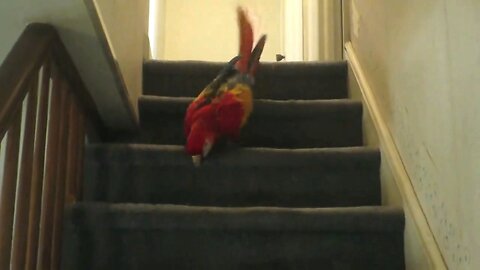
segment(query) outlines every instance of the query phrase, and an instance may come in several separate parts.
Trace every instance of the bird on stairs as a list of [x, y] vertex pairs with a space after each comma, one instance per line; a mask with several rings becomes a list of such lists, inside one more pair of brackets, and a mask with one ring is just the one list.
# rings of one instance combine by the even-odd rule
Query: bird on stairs
[[184, 123], [184, 131], [186, 138], [186, 151], [192, 158], [194, 165], [198, 167], [219, 139], [226, 138], [232, 140], [238, 140], [242, 128], [246, 123], [253, 109], [253, 97], [252, 88], [254, 84], [254, 78], [266, 40], [266, 35], [262, 35], [253, 49], [254, 36], [252, 24], [245, 9], [238, 7], [237, 12], [240, 37], [239, 55], [232, 58], [218, 74], [187, 107]]

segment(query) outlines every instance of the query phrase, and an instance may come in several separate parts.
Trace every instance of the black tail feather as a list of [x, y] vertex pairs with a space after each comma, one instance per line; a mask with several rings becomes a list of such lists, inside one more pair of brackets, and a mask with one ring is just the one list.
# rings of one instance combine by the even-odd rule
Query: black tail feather
[[250, 57], [248, 65], [248, 72], [253, 75], [255, 72], [259, 62], [262, 53], [265, 45], [267, 36], [263, 34], [255, 46]]

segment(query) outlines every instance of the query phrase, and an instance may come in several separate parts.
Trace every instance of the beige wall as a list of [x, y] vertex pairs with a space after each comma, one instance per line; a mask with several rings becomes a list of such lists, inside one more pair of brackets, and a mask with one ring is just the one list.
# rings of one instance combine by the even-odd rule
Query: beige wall
[[282, 24], [282, 5], [283, 1], [275, 0], [204, 0], [200, 1], [194, 0], [165, 0], [165, 34], [163, 58], [171, 60], [199, 60], [226, 61], [238, 53], [238, 32], [236, 20], [236, 8], [238, 4], [248, 7], [256, 14], [256, 23], [258, 27], [256, 33], [257, 37], [264, 32], [269, 36], [261, 59], [274, 62], [276, 53], [283, 53]]
[[97, 13], [92, 17], [98, 19], [97, 31], [100, 31], [99, 35], [103, 34], [107, 41], [107, 50], [111, 50], [112, 55], [116, 66], [121, 74], [122, 85], [125, 87], [128, 93], [128, 98], [133, 107], [135, 114], [138, 114], [137, 101], [142, 92], [142, 67], [147, 40], [148, 28], [148, 0], [137, 0], [133, 1], [129, 0], [85, 0], [92, 13]]
[[480, 269], [480, 213], [478, 209], [480, 202], [480, 94], [477, 89], [480, 84], [479, 68], [480, 64], [480, 1], [418, 0], [352, 0], [351, 35], [352, 43], [389, 127], [435, 238], [450, 269]]
[[[322, 61], [339, 60], [342, 56], [341, 31], [341, 6], [339, 0], [206, 0], [202, 1], [188, 0], [151, 0], [153, 8], [150, 13], [157, 17], [152, 21], [150, 35], [154, 49], [153, 58], [175, 60], [200, 60], [225, 61], [238, 51], [238, 38], [235, 9], [237, 5], [245, 6], [252, 10], [256, 18], [257, 33], [266, 33], [268, 38], [262, 59], [266, 61], [274, 61], [277, 53], [285, 55], [287, 61], [297, 61], [301, 60], [314, 61]], [[221, 43], [212, 41], [220, 38]]]
[[[349, 96], [355, 100], [364, 102], [363, 106], [364, 110], [363, 117], [363, 135], [365, 145], [379, 148], [382, 155], [382, 161], [380, 167], [381, 188], [382, 200], [382, 205], [388, 205], [401, 206], [405, 212], [405, 221], [406, 219], [404, 238], [406, 270], [441, 270], [435, 267], [436, 262], [433, 262], [434, 258], [431, 258], [423, 240], [420, 234], [420, 229], [414, 220], [415, 216], [411, 211], [407, 201], [409, 198], [403, 199], [401, 192], [397, 183], [400, 176], [396, 170], [399, 167], [394, 167], [393, 160], [391, 160], [391, 153], [387, 145], [391, 142], [387, 138], [379, 137], [380, 130], [378, 125], [375, 125], [374, 115], [372, 115], [368, 105], [362, 96], [362, 90], [366, 92], [366, 89], [360, 89], [366, 85], [360, 86], [355, 73], [350, 65], [349, 72]], [[442, 265], [443, 261], [438, 264]]]

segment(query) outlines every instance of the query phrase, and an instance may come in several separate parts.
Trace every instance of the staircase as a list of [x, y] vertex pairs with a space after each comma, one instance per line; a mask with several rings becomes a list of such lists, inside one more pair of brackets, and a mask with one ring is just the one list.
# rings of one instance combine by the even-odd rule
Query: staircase
[[183, 118], [187, 104], [217, 73], [223, 64], [203, 62], [151, 62], [144, 64], [144, 94], [139, 101], [141, 129], [137, 134], [119, 134], [109, 143], [88, 145], [86, 152], [84, 200], [65, 210], [63, 269], [73, 270], [120, 269], [353, 269], [404, 269], [403, 241], [404, 217], [401, 209], [381, 205], [379, 172], [380, 156], [378, 149], [362, 146], [362, 104], [348, 99], [346, 63], [275, 63], [262, 65], [258, 72], [255, 93], [256, 101], [251, 119], [242, 134], [240, 145], [225, 144], [208, 158], [200, 168], [194, 168], [191, 159], [184, 153]]

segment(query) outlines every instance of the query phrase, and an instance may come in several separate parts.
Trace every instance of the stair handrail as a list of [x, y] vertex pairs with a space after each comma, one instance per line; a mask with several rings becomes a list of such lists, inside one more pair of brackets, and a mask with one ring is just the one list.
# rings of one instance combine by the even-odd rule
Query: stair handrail
[[18, 39], [0, 67], [0, 269], [59, 269], [63, 213], [65, 204], [72, 203], [81, 197], [81, 186], [84, 146], [86, 140], [100, 140], [106, 131], [97, 109], [56, 29], [51, 24], [33, 23], [27, 26]]

